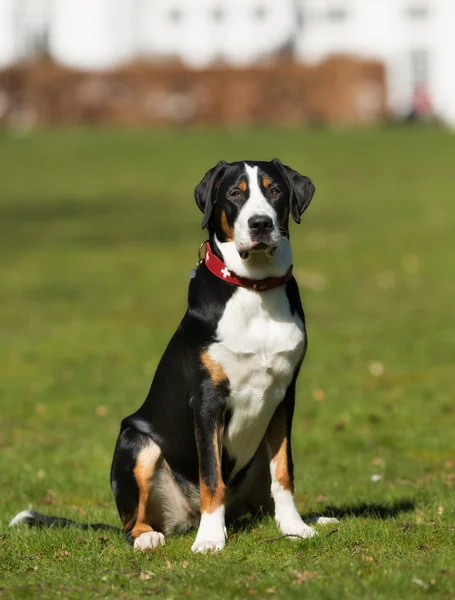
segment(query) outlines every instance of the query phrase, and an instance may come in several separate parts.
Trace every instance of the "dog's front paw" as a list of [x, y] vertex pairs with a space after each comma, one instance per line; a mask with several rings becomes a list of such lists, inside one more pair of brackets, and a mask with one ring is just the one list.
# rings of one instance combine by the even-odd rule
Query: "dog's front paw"
[[195, 541], [191, 548], [192, 552], [207, 553], [214, 553], [223, 549], [225, 545], [226, 534], [226, 530], [224, 522], [224, 506], [221, 506], [212, 513], [202, 513], [199, 527]]
[[221, 550], [225, 547], [225, 539], [221, 538], [209, 540], [201, 540], [203, 539], [198, 540], [198, 536], [191, 548], [192, 552], [207, 553], [213, 553], [217, 552]]
[[144, 551], [157, 548], [157, 547], [165, 545], [165, 537], [162, 533], [153, 531], [143, 533], [135, 539], [134, 544], [134, 549], [140, 551]]
[[282, 533], [286, 535], [292, 536], [296, 538], [306, 539], [314, 536], [318, 534], [315, 529], [305, 524], [303, 520], [299, 517], [295, 517], [291, 518], [284, 518], [277, 522], [279, 526]]

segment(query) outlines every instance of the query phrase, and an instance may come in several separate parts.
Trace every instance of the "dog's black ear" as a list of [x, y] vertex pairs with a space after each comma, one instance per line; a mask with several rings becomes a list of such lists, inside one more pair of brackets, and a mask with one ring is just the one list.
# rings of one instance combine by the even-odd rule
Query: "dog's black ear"
[[279, 159], [274, 159], [272, 162], [283, 176], [288, 186], [290, 194], [290, 212], [295, 222], [300, 223], [300, 218], [301, 216], [308, 206], [313, 196], [315, 189], [315, 187], [309, 178], [300, 174], [296, 171], [285, 165], [283, 165]]
[[223, 174], [224, 168], [227, 163], [222, 159], [218, 164], [207, 172], [204, 177], [195, 189], [194, 194], [196, 202], [199, 208], [203, 213], [202, 229], [206, 227], [209, 221], [216, 198], [217, 189], [219, 184], [219, 180]]

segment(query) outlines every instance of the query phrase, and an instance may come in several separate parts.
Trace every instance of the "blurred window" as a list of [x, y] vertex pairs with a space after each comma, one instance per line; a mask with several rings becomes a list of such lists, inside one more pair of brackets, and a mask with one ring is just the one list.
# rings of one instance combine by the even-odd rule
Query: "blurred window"
[[221, 7], [215, 7], [212, 12], [212, 16], [213, 20], [217, 22], [221, 22], [224, 18], [225, 16], [225, 12], [223, 8]]
[[420, 48], [411, 50], [410, 55], [410, 60], [411, 76], [413, 85], [426, 85], [429, 81], [429, 68], [430, 58], [428, 50]]
[[182, 11], [176, 7], [168, 12], [169, 20], [176, 24], [180, 23], [182, 21], [183, 15]]
[[17, 4], [16, 13], [16, 21], [23, 56], [47, 56], [49, 49], [50, 8], [50, 5], [44, 0], [23, 0]]
[[406, 13], [409, 19], [416, 20], [424, 20], [428, 18], [429, 14], [429, 7], [422, 4], [412, 4], [407, 8]]
[[327, 19], [332, 22], [341, 22], [345, 20], [347, 16], [347, 12], [346, 8], [339, 6], [333, 6], [328, 9], [327, 14]]
[[254, 9], [254, 16], [257, 20], [261, 21], [265, 20], [268, 14], [268, 12], [265, 6], [259, 5]]

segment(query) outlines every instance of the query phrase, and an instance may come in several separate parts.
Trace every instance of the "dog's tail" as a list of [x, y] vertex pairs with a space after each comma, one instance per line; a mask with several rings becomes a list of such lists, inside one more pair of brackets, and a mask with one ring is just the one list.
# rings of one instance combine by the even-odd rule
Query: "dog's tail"
[[63, 527], [76, 526], [85, 530], [109, 530], [117, 532], [122, 532], [121, 528], [110, 525], [101, 523], [87, 524], [78, 522], [67, 518], [61, 517], [48, 516], [32, 510], [24, 510], [16, 515], [9, 523], [9, 527], [11, 527], [24, 523], [30, 526], [53, 527]]

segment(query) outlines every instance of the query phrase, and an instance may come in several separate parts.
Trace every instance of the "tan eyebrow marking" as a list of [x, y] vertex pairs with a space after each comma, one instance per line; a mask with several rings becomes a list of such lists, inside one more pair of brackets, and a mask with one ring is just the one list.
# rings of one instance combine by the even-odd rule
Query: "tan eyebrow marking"
[[270, 178], [266, 177], [264, 179], [263, 177], [263, 182], [262, 182], [265, 188], [269, 187], [271, 185], [272, 181]]
[[247, 189], [247, 183], [245, 181], [241, 181], [238, 186], [241, 191], [245, 192]]

